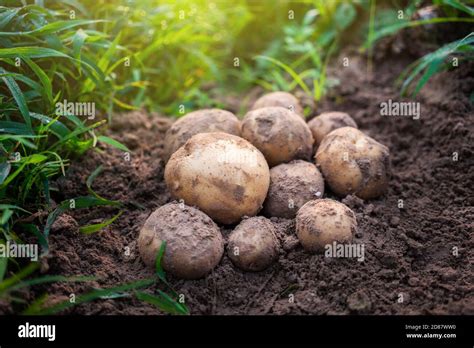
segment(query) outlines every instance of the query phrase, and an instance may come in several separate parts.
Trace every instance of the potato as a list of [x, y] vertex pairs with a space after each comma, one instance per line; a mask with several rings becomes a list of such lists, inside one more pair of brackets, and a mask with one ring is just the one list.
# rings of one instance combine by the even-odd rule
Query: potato
[[347, 113], [341, 112], [327, 112], [319, 115], [308, 122], [308, 125], [312, 133], [315, 142], [316, 148], [320, 144], [323, 138], [332, 131], [339, 128], [344, 127], [351, 127], [358, 128], [355, 122]]
[[165, 181], [172, 195], [178, 199], [183, 199], [186, 204], [197, 206], [217, 222], [227, 224], [238, 222], [244, 216], [254, 216], [260, 210], [267, 193], [270, 179], [269, 168], [263, 155], [252, 145], [244, 139], [224, 133], [202, 133], [194, 136], [182, 147], [172, 155], [165, 168]]
[[357, 227], [357, 223], [355, 215], [352, 210], [342, 203], [329, 199], [320, 199], [307, 202], [298, 212], [296, 218], [296, 228], [297, 236], [304, 249], [311, 252], [322, 251], [326, 245], [334, 242], [343, 243], [350, 242], [356, 232]]
[[253, 105], [251, 109], [253, 110], [265, 107], [278, 106], [286, 108], [290, 110], [303, 117], [304, 117], [304, 113], [303, 108], [297, 98], [291, 94], [286, 92], [273, 92], [264, 95], [257, 100]]
[[241, 127], [239, 119], [232, 113], [228, 111], [219, 109], [204, 109], [189, 113], [173, 123], [166, 133], [165, 138], [165, 156], [167, 160], [175, 151], [186, 143], [186, 141], [196, 134], [214, 132], [222, 132], [240, 136], [240, 131]]
[[163, 269], [179, 278], [192, 279], [201, 278], [212, 270], [220, 261], [224, 251], [223, 238], [217, 225], [205, 214], [197, 209], [183, 204], [169, 203], [157, 209], [149, 216], [140, 232], [138, 240], [138, 247], [141, 257], [145, 264], [151, 267], [155, 267], [156, 257], [162, 243], [167, 242], [162, 260]]
[[363, 133], [357, 129], [350, 127], [345, 127], [334, 130], [324, 138], [319, 147], [315, 156], [316, 163], [323, 175], [326, 182], [334, 193], [343, 197], [349, 194], [354, 194], [363, 199], [368, 199], [375, 198], [383, 194], [387, 190], [390, 173], [390, 165], [389, 152], [388, 148]]
[[309, 159], [312, 153], [313, 140], [311, 132], [309, 128], [302, 118], [293, 112], [282, 107], [266, 107], [251, 111], [247, 113], [242, 123], [242, 137], [246, 139], [250, 142], [262, 152], [271, 167], [283, 163], [296, 159]]
[[270, 220], [263, 217], [253, 217], [244, 220], [233, 230], [229, 237], [227, 248], [227, 253], [232, 262], [238, 267], [247, 271], [260, 271], [270, 266], [278, 258], [279, 244], [274, 227]]
[[289, 163], [281, 164], [270, 169], [270, 185], [267, 197], [264, 203], [263, 212], [266, 216], [273, 217], [279, 217], [291, 219], [295, 217], [298, 210], [307, 202], [314, 199], [322, 198], [324, 191], [324, 181], [322, 175], [314, 164], [300, 160], [296, 160]]

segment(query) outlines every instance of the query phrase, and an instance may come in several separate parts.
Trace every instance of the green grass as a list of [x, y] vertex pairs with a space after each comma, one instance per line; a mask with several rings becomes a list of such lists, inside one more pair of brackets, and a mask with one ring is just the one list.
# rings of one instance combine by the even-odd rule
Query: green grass
[[[375, 16], [375, 0], [371, 0], [371, 12], [367, 38], [363, 47], [368, 52], [369, 64], [371, 66], [371, 56], [374, 45], [381, 39], [388, 36], [393, 35], [404, 29], [413, 28], [422, 26], [452, 23], [474, 23], [474, 8], [461, 0], [434, 0], [433, 4], [441, 13], [445, 13], [448, 16], [414, 20], [410, 19], [421, 3], [419, 0], [410, 1], [407, 6], [403, 11], [404, 17], [399, 19], [394, 9], [386, 9]], [[395, 82], [400, 89], [400, 95], [405, 96], [410, 95], [414, 98], [434, 75], [450, 69], [456, 68], [451, 59], [457, 59], [458, 64], [466, 60], [473, 60], [474, 42], [473, 31], [465, 37], [450, 43], [444, 44], [433, 52], [428, 54], [409, 65]]]
[[[428, 82], [433, 75], [451, 69], [460, 64], [465, 60], [474, 60], [474, 32], [471, 32], [469, 35], [459, 40], [444, 45], [435, 51], [424, 56], [410, 65], [405, 70], [400, 76], [397, 82], [401, 87], [400, 91], [403, 96], [410, 94], [415, 97], [419, 92]], [[454, 59], [456, 59], [456, 65], [452, 64]], [[410, 87], [413, 87], [411, 93], [409, 93]]]

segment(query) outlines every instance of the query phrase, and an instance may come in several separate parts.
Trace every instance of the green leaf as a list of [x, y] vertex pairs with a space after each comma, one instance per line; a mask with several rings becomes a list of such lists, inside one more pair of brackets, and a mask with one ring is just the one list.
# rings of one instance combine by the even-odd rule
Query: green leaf
[[155, 266], [155, 271], [158, 276], [160, 279], [165, 281], [166, 280], [165, 273], [162, 267], [162, 259], [165, 251], [166, 245], [166, 241], [163, 241], [161, 244], [156, 257]]
[[[19, 108], [21, 114], [28, 128], [31, 133], [33, 132], [32, 127], [29, 110], [27, 104], [25, 97], [20, 89], [18, 85], [12, 77], [2, 77], [2, 79], [10, 91]], [[7, 73], [4, 69], [0, 67], [0, 73]]]
[[101, 136], [98, 137], [98, 141], [105, 143], [114, 147], [125, 152], [130, 152], [130, 151], [126, 146], [119, 142], [109, 137], [101, 135]]
[[17, 284], [12, 286], [8, 288], [8, 291], [15, 291], [23, 288], [40, 284], [50, 283], [57, 282], [86, 282], [96, 280], [96, 277], [83, 276], [73, 277], [64, 276], [58, 275], [48, 275], [50, 276], [45, 276], [22, 281]]
[[91, 234], [97, 232], [113, 223], [118, 217], [122, 215], [123, 211], [120, 211], [120, 212], [111, 218], [101, 223], [84, 226], [79, 229], [81, 233], [87, 234]]
[[14, 172], [6, 178], [6, 179], [0, 186], [0, 190], [4, 189], [6, 186], [20, 174], [26, 165], [31, 164], [37, 164], [42, 162], [46, 160], [47, 158], [46, 156], [39, 154], [35, 154], [22, 158], [20, 167]]
[[52, 88], [52, 84], [51, 81], [45, 72], [34, 62], [29, 58], [25, 57], [23, 59], [29, 66], [37, 76], [39, 79], [43, 87], [44, 94], [46, 97], [48, 101], [48, 103], [53, 104]]
[[336, 10], [334, 20], [335, 18], [335, 23], [334, 23], [340, 31], [344, 30], [345, 29], [352, 24], [356, 16], [356, 11], [354, 7], [351, 3], [347, 2], [342, 2], [337, 8]]
[[71, 303], [69, 299], [50, 307], [42, 309], [34, 314], [48, 315], [60, 312], [68, 308], [84, 303], [107, 297], [116, 296], [117, 293], [122, 293], [128, 291], [146, 287], [153, 285], [156, 281], [156, 279], [144, 279], [110, 288], [102, 289], [98, 289], [77, 297], [75, 303]]
[[[116, 203], [112, 201], [105, 200], [94, 197], [89, 196], [85, 196], [63, 201], [55, 210], [48, 215], [44, 229], [43, 233], [46, 238], [48, 238], [51, 227], [58, 217], [63, 213], [68, 210], [73, 209], [77, 209], [93, 207], [98, 206], [119, 206], [121, 203]], [[74, 203], [74, 207], [72, 207], [72, 203]]]
[[0, 260], [0, 282], [2, 282], [6, 273], [7, 266], [8, 262], [8, 258], [6, 257], [1, 257]]
[[140, 300], [154, 305], [164, 312], [172, 314], [176, 314], [185, 315], [189, 314], [189, 311], [185, 305], [179, 303], [175, 300], [171, 298], [166, 294], [158, 289], [159, 296], [152, 295], [144, 292], [136, 292], [136, 298]]
[[113, 201], [102, 197], [93, 190], [92, 187], [93, 182], [96, 178], [102, 171], [104, 166], [100, 165], [93, 171], [87, 179], [86, 182], [86, 186], [90, 194], [98, 199], [109, 202], [113, 205], [120, 205], [122, 204], [118, 201]]
[[64, 30], [83, 25], [102, 22], [107, 22], [104, 20], [66, 20], [64, 21], [56, 21], [52, 23], [49, 23], [43, 26], [30, 31], [10, 32], [0, 32], [0, 36], [16, 36], [31, 35], [36, 36], [41, 35], [45, 35], [53, 33], [57, 33]]
[[5, 225], [13, 214], [13, 211], [8, 209], [4, 209], [3, 212], [2, 216], [0, 218], [0, 225]]
[[40, 231], [36, 225], [32, 224], [21, 224], [20, 226], [37, 237], [39, 245], [41, 246], [42, 250], [41, 256], [43, 256], [47, 254], [49, 250], [49, 244], [47, 239]]
[[23, 123], [11, 121], [0, 121], [0, 131], [3, 132], [10, 133], [18, 135], [33, 135], [32, 129], [31, 131], [28, 127], [28, 126]]
[[269, 61], [274, 64], [286, 71], [297, 83], [308, 95], [312, 94], [306, 84], [294, 70], [289, 66], [278, 60], [271, 57], [260, 55], [255, 58], [260, 59], [261, 59]]
[[4, 182], [6, 178], [9, 174], [11, 169], [11, 164], [8, 162], [2, 162], [4, 163], [0, 163], [0, 186]]
[[4, 28], [17, 14], [18, 12], [21, 8], [14, 8], [12, 9], [7, 9], [2, 13], [0, 15], [0, 29]]
[[0, 58], [14, 58], [18, 57], [27, 58], [45, 58], [54, 57], [71, 58], [71, 57], [54, 49], [41, 47], [17, 47], [13, 48], [0, 48]]
[[32, 273], [38, 268], [39, 268], [39, 263], [37, 262], [32, 262], [18, 272], [10, 277], [0, 282], [0, 297], [11, 287], [13, 286]]
[[468, 18], [446, 17], [440, 18], [435, 18], [421, 20], [409, 21], [401, 21], [398, 23], [383, 27], [383, 28], [375, 32], [367, 41], [364, 46], [366, 49], [372, 46], [375, 42], [384, 37], [395, 33], [402, 29], [406, 28], [419, 26], [423, 25], [444, 23], [465, 22], [470, 23], [474, 22], [474, 19]]
[[42, 124], [48, 125], [49, 129], [51, 129], [51, 132], [56, 135], [59, 139], [63, 139], [71, 133], [71, 131], [62, 123], [56, 119], [54, 119], [44, 115], [36, 113], [30, 113], [30, 117], [40, 120]]
[[417, 84], [413, 93], [413, 97], [417, 95], [421, 89], [433, 75], [439, 72], [441, 64], [443, 63], [443, 59], [435, 59], [429, 66], [426, 70], [425, 72], [419, 80]]
[[461, 11], [466, 13], [471, 16], [474, 16], [474, 8], [471, 7], [465, 4], [460, 1], [456, 0], [442, 0], [443, 5], [447, 5], [457, 9]]
[[437, 50], [426, 55], [408, 66], [397, 79], [397, 83], [403, 80], [400, 91], [401, 95], [405, 95], [412, 82], [424, 71], [423, 75], [419, 80], [412, 95], [416, 95], [427, 82], [434, 74], [446, 69], [447, 65], [442, 63], [451, 55], [457, 54], [461, 57], [464, 52], [474, 51], [474, 33], [471, 33], [462, 39], [446, 44]]

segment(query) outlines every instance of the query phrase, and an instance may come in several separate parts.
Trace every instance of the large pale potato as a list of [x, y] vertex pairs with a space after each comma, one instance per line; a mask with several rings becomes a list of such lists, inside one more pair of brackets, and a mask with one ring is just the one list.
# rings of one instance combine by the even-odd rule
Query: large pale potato
[[309, 159], [312, 153], [313, 139], [311, 132], [304, 120], [295, 113], [283, 107], [264, 107], [248, 112], [244, 118], [241, 131], [242, 137], [246, 139], [261, 151], [264, 155], [270, 167], [296, 159]]
[[167, 131], [165, 137], [165, 156], [167, 160], [175, 151], [186, 143], [186, 141], [196, 134], [214, 132], [222, 132], [240, 136], [241, 125], [239, 119], [232, 113], [228, 111], [219, 109], [202, 109], [187, 114], [176, 121], [172, 125]]
[[223, 238], [217, 225], [205, 214], [197, 209], [182, 204], [170, 203], [157, 209], [149, 216], [140, 232], [138, 240], [138, 248], [142, 259], [147, 266], [154, 267], [157, 255], [163, 242], [166, 242], [165, 252], [162, 259], [162, 265], [164, 270], [178, 277], [188, 279], [194, 279], [202, 277], [211, 271], [219, 262], [223, 254], [224, 249]]
[[227, 248], [227, 253], [229, 257], [236, 266], [247, 271], [259, 271], [263, 270], [272, 264], [278, 257], [279, 244], [274, 227], [270, 220], [263, 217], [254, 217], [243, 220], [233, 231], [229, 236]]
[[267, 216], [271, 217], [294, 218], [298, 210], [307, 202], [315, 199], [322, 198], [324, 191], [324, 181], [322, 175], [314, 164], [300, 160], [296, 160], [289, 163], [280, 164], [270, 169], [270, 185], [267, 197], [264, 203], [263, 213]]
[[326, 182], [334, 193], [340, 196], [345, 196], [349, 194], [354, 194], [363, 199], [368, 199], [375, 198], [383, 194], [387, 190], [390, 173], [390, 166], [389, 151], [387, 147], [379, 143], [355, 128], [351, 127], [344, 127], [335, 130], [325, 136], [318, 149], [315, 156], [316, 163], [323, 175]]
[[269, 168], [262, 153], [247, 141], [239, 137], [223, 133], [202, 133], [194, 136], [182, 147], [172, 155], [165, 168], [165, 181], [172, 195], [179, 199], [183, 199], [186, 204], [198, 207], [216, 221], [225, 224], [237, 223], [243, 216], [254, 216], [260, 210], [267, 193], [270, 179]]
[[358, 128], [355, 122], [347, 113], [341, 112], [327, 112], [319, 115], [314, 118], [307, 123], [312, 133], [315, 143], [316, 148], [321, 142], [324, 137], [331, 132], [336, 129], [344, 127], [351, 127]]
[[307, 202], [298, 212], [296, 219], [296, 228], [297, 236], [304, 249], [313, 252], [324, 250], [325, 246], [334, 242], [343, 243], [350, 242], [356, 232], [357, 227], [357, 223], [355, 215], [350, 208], [343, 204], [334, 200], [328, 199], [321, 199]]
[[286, 108], [290, 110], [303, 117], [304, 117], [304, 113], [303, 108], [300, 103], [298, 99], [290, 93], [278, 91], [279, 92], [272, 92], [264, 95], [258, 99], [253, 105], [251, 109], [253, 110], [265, 107], [278, 106]]

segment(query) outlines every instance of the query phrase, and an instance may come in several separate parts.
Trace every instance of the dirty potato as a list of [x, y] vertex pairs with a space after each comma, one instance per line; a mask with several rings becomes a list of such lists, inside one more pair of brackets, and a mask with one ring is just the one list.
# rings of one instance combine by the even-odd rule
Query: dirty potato
[[235, 228], [229, 236], [227, 251], [228, 256], [235, 265], [243, 270], [250, 271], [260, 271], [266, 269], [278, 258], [279, 244], [274, 227], [270, 220], [263, 217], [253, 217], [244, 220]]
[[267, 193], [270, 179], [269, 168], [262, 153], [247, 141], [239, 137], [223, 133], [202, 133], [194, 136], [182, 147], [172, 155], [165, 168], [165, 182], [172, 195], [178, 199], [183, 199], [186, 204], [198, 207], [216, 221], [225, 224], [237, 223], [243, 216], [254, 216], [260, 210]]
[[290, 110], [303, 117], [304, 117], [304, 113], [303, 108], [300, 103], [298, 99], [290, 93], [284, 92], [278, 91], [280, 92], [274, 92], [266, 94], [259, 98], [253, 105], [251, 109], [253, 110], [265, 107], [278, 106], [286, 108]]
[[167, 159], [190, 138], [197, 133], [222, 132], [240, 136], [240, 129], [241, 127], [239, 119], [232, 113], [228, 111], [219, 109], [202, 109], [187, 114], [176, 121], [172, 125], [167, 131], [165, 137], [165, 157]]
[[157, 209], [149, 216], [140, 232], [138, 240], [138, 249], [144, 263], [150, 267], [155, 267], [156, 256], [163, 242], [167, 242], [162, 260], [163, 269], [177, 277], [187, 279], [195, 279], [200, 278], [207, 274], [219, 263], [224, 251], [223, 238], [217, 225], [205, 214], [197, 209], [183, 204], [169, 203]]
[[321, 251], [324, 250], [325, 246], [334, 242], [343, 243], [350, 242], [356, 232], [357, 227], [357, 223], [355, 215], [352, 210], [342, 203], [329, 199], [321, 199], [307, 202], [298, 212], [296, 219], [296, 228], [297, 236], [304, 249], [311, 252]]
[[246, 139], [261, 151], [264, 155], [270, 167], [296, 159], [309, 159], [312, 153], [313, 138], [309, 128], [302, 118], [295, 113], [282, 107], [265, 107], [251, 111], [247, 113], [242, 123], [242, 137]]
[[267, 197], [264, 203], [263, 213], [269, 217], [279, 217], [291, 219], [295, 217], [298, 210], [307, 202], [315, 199], [322, 198], [324, 191], [324, 181], [322, 175], [314, 164], [300, 160], [296, 160], [289, 163], [283, 163], [270, 169], [270, 185]]
[[389, 152], [388, 148], [353, 127], [343, 127], [333, 131], [326, 136], [321, 143], [315, 155], [316, 164], [320, 169], [327, 184], [335, 194], [343, 197], [349, 194], [354, 194], [363, 199], [368, 199], [375, 198], [383, 194], [387, 190], [390, 173], [390, 165]]
[[355, 122], [347, 113], [341, 112], [327, 112], [319, 115], [308, 122], [308, 125], [312, 133], [315, 143], [315, 147], [319, 146], [323, 138], [332, 131], [339, 128], [346, 127], [351, 127], [358, 128]]

